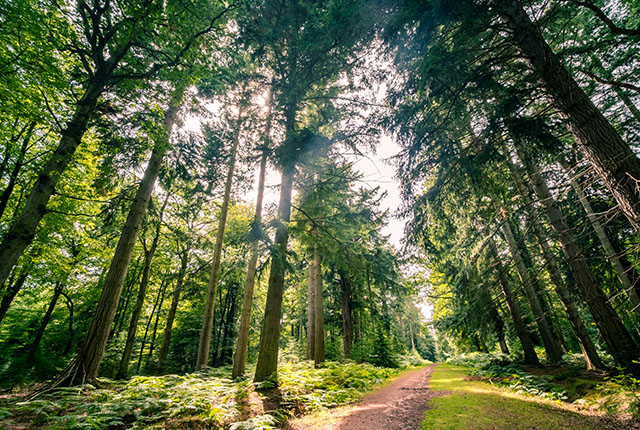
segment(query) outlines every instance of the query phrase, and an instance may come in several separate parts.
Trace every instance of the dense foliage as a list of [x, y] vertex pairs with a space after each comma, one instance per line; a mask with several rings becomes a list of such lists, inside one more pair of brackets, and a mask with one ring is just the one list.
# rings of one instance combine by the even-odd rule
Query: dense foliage
[[[499, 352], [528, 365], [558, 365], [581, 353], [584, 367], [640, 378], [640, 275], [637, 255], [640, 230], [639, 65], [640, 9], [634, 0], [539, 1], [535, 0], [323, 0], [9, 0], [0, 5], [0, 385], [5, 389], [52, 390], [70, 402], [92, 383], [92, 398], [118, 396], [114, 403], [135, 403], [146, 389], [198, 390], [198, 405], [178, 404], [204, 414], [212, 403], [234, 407], [226, 390], [244, 390], [249, 384], [183, 375], [234, 364], [227, 377], [243, 379], [249, 362], [254, 383], [299, 392], [304, 404], [330, 405], [346, 402], [373, 368], [324, 366], [323, 362], [352, 360], [390, 368], [470, 351]], [[358, 166], [391, 136], [402, 149], [393, 157], [403, 201], [392, 203]], [[325, 398], [306, 382], [293, 381], [279, 372], [302, 359], [313, 362], [317, 378], [342, 378], [340, 372], [365, 372]], [[391, 215], [408, 219], [402, 253], [383, 232]], [[172, 407], [161, 396], [130, 413], [142, 423], [147, 410], [170, 418]], [[421, 300], [427, 291], [432, 306], [433, 324], [425, 322]], [[101, 377], [116, 379], [117, 390], [102, 392]], [[126, 414], [101, 417], [79, 408], [71, 413], [124, 421]], [[45, 418], [58, 412], [47, 400], [41, 406]], [[37, 399], [24, 407], [40, 407]]]

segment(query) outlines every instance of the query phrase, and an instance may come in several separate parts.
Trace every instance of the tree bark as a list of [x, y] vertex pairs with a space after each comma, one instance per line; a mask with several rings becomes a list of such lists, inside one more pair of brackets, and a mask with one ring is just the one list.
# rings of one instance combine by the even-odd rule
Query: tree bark
[[581, 151], [613, 195], [625, 215], [637, 233], [640, 234], [640, 193], [638, 185], [640, 178], [640, 160], [584, 92], [546, 42], [538, 26], [533, 23], [523, 8], [521, 0], [495, 0], [494, 4], [510, 29], [514, 41], [526, 58], [532, 70], [538, 75], [556, 108], [567, 120], [567, 126]]
[[605, 367], [599, 356], [591, 338], [588, 333], [576, 307], [569, 291], [564, 282], [560, 273], [560, 269], [556, 263], [553, 253], [548, 245], [547, 238], [538, 219], [533, 212], [533, 202], [523, 176], [518, 167], [507, 156], [507, 163], [518, 192], [523, 199], [526, 215], [536, 237], [554, 288], [559, 297], [574, 332], [577, 338], [588, 368], [604, 369]]
[[131, 206], [107, 274], [95, 314], [84, 344], [75, 360], [63, 375], [60, 384], [82, 384], [96, 379], [108, 336], [115, 314], [126, 274], [130, 263], [133, 250], [142, 221], [163, 160], [169, 146], [169, 137], [177, 116], [183, 91], [178, 89], [173, 97], [169, 107], [165, 113], [164, 122], [164, 136], [158, 138]]
[[133, 285], [139, 283], [139, 281], [143, 265], [139, 263], [143, 255], [140, 255], [134, 263], [133, 270], [128, 270], [127, 276], [125, 278], [124, 294], [125, 298], [123, 303], [122, 298], [119, 301], [118, 306], [109, 338], [110, 339], [117, 333], [121, 331], [128, 310], [129, 304], [132, 295]]
[[[350, 357], [353, 345], [353, 322], [351, 304], [352, 289], [351, 280], [346, 272], [341, 270], [339, 273], [341, 290], [341, 308], [343, 331], [343, 348], [345, 357]], [[412, 328], [411, 330], [411, 323], [409, 326], [411, 334], [411, 339], [412, 349], [415, 349]]]
[[132, 313], [127, 335], [125, 346], [118, 371], [116, 375], [116, 379], [125, 379], [128, 375], [128, 368], [136, 338], [137, 327], [143, 308], [150, 276], [150, 269], [158, 244], [161, 233], [162, 221], [164, 211], [169, 200], [169, 191], [168, 191], [160, 211], [158, 220], [154, 234], [153, 241], [150, 248], [144, 250], [144, 263], [140, 285], [137, 295], [135, 304]]
[[316, 292], [315, 283], [316, 275], [315, 273], [317, 269], [313, 255], [312, 253], [309, 257], [308, 271], [307, 296], [307, 319], [306, 360], [314, 360], [316, 347], [315, 336], [316, 335], [315, 326], [316, 320], [315, 315], [316, 307], [315, 303], [316, 299]]
[[234, 174], [235, 164], [241, 128], [244, 118], [244, 105], [247, 95], [243, 94], [240, 104], [234, 133], [229, 166], [226, 179], [223, 201], [221, 209], [213, 258], [211, 265], [211, 270], [201, 332], [196, 364], [195, 369], [199, 370], [204, 366], [209, 364], [210, 347], [214, 318], [215, 302], [217, 293], [222, 251], [224, 236]]
[[622, 263], [612, 245], [598, 217], [594, 211], [581, 186], [572, 174], [572, 170], [570, 166], [564, 159], [559, 160], [569, 176], [571, 185], [585, 211], [587, 217], [595, 232], [603, 248], [608, 259], [613, 266], [617, 276], [621, 283], [633, 307], [633, 311], [640, 317], [640, 299], [634, 288], [634, 284], [629, 277]]
[[635, 375], [640, 375], [640, 364], [635, 362], [640, 355], [640, 350], [631, 337], [602, 290], [598, 285], [589, 268], [585, 258], [576, 241], [565, 219], [552, 196], [546, 184], [532, 158], [522, 145], [516, 140], [516, 149], [520, 159], [524, 166], [535, 193], [542, 205], [559, 242], [578, 286], [600, 332], [616, 362]]
[[315, 232], [316, 240], [313, 249], [313, 256], [315, 269], [314, 272], [314, 290], [315, 288], [314, 303], [315, 307], [314, 312], [314, 329], [315, 335], [314, 362], [315, 368], [325, 361], [325, 341], [324, 318], [323, 291], [322, 266], [321, 258], [319, 253], [317, 241], [317, 232]]
[[69, 295], [63, 292], [61, 294], [63, 295], [66, 301], [67, 306], [69, 313], [68, 327], [69, 333], [69, 337], [66, 344], [64, 349], [63, 354], [64, 355], [68, 354], [71, 350], [73, 346], [74, 338], [74, 304]]
[[244, 374], [248, 349], [250, 324], [255, 284], [256, 269], [258, 260], [259, 243], [262, 235], [262, 216], [266, 170], [269, 149], [272, 118], [273, 90], [270, 90], [267, 105], [266, 123], [263, 138], [262, 155], [260, 163], [255, 213], [252, 225], [252, 239], [245, 283], [242, 308], [238, 335], [232, 373], [232, 378], [236, 378]]
[[545, 348], [548, 360], [553, 363], [562, 361], [563, 352], [560, 346], [554, 337], [551, 329], [548, 324], [541, 306], [539, 300], [536, 290], [533, 284], [537, 279], [530, 274], [528, 269], [525, 265], [517, 242], [512, 232], [506, 212], [503, 208], [502, 212], [504, 219], [502, 226], [502, 231], [507, 242], [524, 290], [527, 297]]
[[60, 296], [62, 292], [63, 285], [61, 282], [56, 285], [54, 289], [54, 293], [47, 309], [35, 336], [28, 353], [26, 360], [27, 366], [31, 366], [34, 360], [36, 352], [41, 341], [47, 326], [53, 313], [55, 307]]
[[157, 331], [159, 324], [159, 320], [164, 302], [165, 297], [166, 293], [166, 287], [161, 289], [161, 294], [158, 306], [158, 310], [155, 314], [155, 319], [154, 326], [150, 343], [148, 356], [149, 360], [153, 357], [153, 353], [155, 348], [155, 343], [157, 336]]
[[[164, 299], [164, 292], [169, 282], [165, 274], [164, 280], [163, 279], [150, 314], [146, 324], [142, 342], [140, 347], [136, 371], [138, 374], [140, 373], [141, 365], [149, 329], [153, 320], [154, 315], [159, 315], [160, 310]], [[152, 346], [154, 340], [153, 338], [151, 342]], [[155, 338], [155, 332], [154, 335]]]
[[172, 295], [172, 302], [167, 317], [166, 325], [165, 327], [163, 341], [159, 354], [157, 367], [157, 371], [159, 374], [163, 372], [165, 363], [169, 350], [173, 326], [179, 303], [180, 295], [182, 290], [187, 267], [189, 249], [185, 247], [182, 251], [181, 258], [181, 266], [178, 275], [176, 286]]
[[278, 214], [278, 218], [272, 254], [265, 312], [261, 333], [260, 345], [254, 378], [254, 382], [260, 382], [272, 377], [277, 379], [277, 366], [280, 332], [280, 321], [282, 314], [282, 303], [288, 241], [288, 224], [290, 220], [292, 191], [295, 172], [295, 160], [293, 154], [292, 141], [295, 135], [296, 104], [292, 103], [285, 111], [285, 143], [283, 148], [283, 155], [282, 178]]
[[490, 255], [494, 260], [495, 269], [497, 274], [499, 283], [504, 296], [513, 321], [515, 330], [523, 349], [525, 363], [535, 365], [540, 365], [530, 334], [522, 317], [520, 307], [505, 275], [504, 268], [497, 252], [497, 249], [493, 239], [489, 239], [489, 249]]

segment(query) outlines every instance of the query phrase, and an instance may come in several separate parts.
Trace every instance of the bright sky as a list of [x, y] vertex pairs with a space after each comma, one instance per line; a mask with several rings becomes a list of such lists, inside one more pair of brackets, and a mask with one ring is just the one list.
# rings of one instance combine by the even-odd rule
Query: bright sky
[[[371, 188], [379, 186], [382, 192], [387, 192], [386, 196], [381, 202], [381, 210], [389, 209], [390, 216], [401, 206], [398, 180], [395, 179], [395, 168], [390, 165], [385, 160], [396, 154], [399, 150], [398, 145], [388, 136], [383, 136], [380, 141], [376, 153], [369, 153], [364, 157], [355, 157], [354, 169], [363, 175], [362, 185]], [[281, 180], [280, 173], [270, 168], [266, 176], [265, 205], [277, 205], [279, 197], [279, 185]], [[391, 216], [388, 224], [384, 227], [382, 234], [390, 236], [390, 242], [399, 250], [403, 236], [404, 221]], [[250, 203], [255, 203], [257, 190], [254, 189], [244, 197]], [[258, 170], [256, 170], [254, 183], [257, 183]]]

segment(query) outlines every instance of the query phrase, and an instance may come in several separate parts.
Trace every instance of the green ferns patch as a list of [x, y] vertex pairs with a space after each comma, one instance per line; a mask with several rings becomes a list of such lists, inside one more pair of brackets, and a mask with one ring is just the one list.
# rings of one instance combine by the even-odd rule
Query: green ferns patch
[[369, 364], [341, 363], [331, 362], [316, 370], [310, 362], [283, 365], [279, 372], [279, 384], [276, 388], [279, 406], [274, 410], [251, 410], [247, 401], [252, 394], [261, 400], [274, 395], [273, 388], [268, 392], [256, 392], [256, 387], [249, 380], [234, 381], [224, 376], [231, 374], [229, 367], [208, 370], [185, 375], [139, 376], [127, 381], [100, 380], [106, 388], [97, 388], [91, 385], [57, 389], [33, 400], [0, 405], [0, 427], [28, 423], [42, 429], [122, 429], [181, 428], [183, 422], [196, 423], [200, 427], [215, 429], [230, 428], [234, 430], [255, 429], [275, 429], [279, 423], [296, 414], [350, 403], [359, 399], [364, 393], [397, 373], [396, 369], [380, 368]]

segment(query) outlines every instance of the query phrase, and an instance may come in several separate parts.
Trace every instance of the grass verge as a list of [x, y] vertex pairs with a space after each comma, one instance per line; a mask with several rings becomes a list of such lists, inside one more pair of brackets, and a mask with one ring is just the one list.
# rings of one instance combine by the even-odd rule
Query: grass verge
[[568, 429], [597, 430], [598, 428], [589, 417], [572, 410], [571, 406], [530, 396], [524, 396], [506, 388], [498, 387], [467, 377], [466, 368], [449, 364], [438, 365], [431, 377], [431, 388], [442, 395], [430, 401], [430, 407], [422, 424], [422, 430], [459, 430], [472, 428], [479, 430], [507, 429], [514, 430], [545, 430]]

